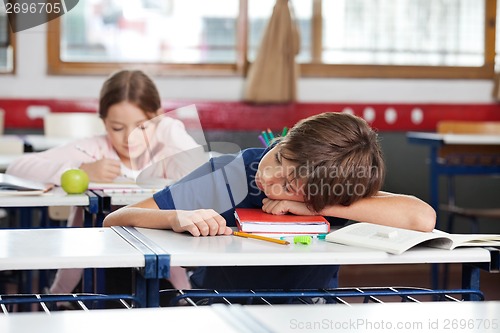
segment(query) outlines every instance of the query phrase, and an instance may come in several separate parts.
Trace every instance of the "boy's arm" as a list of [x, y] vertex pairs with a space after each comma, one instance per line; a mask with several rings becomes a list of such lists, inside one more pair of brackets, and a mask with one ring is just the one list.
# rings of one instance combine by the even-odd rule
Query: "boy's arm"
[[[328, 206], [318, 213], [321, 215], [337, 217], [352, 220], [391, 226], [408, 229], [428, 232], [434, 229], [436, 221], [436, 214], [433, 208], [423, 201], [413, 196], [389, 193], [380, 191], [374, 196], [367, 198], [363, 198], [348, 206], [334, 205], [336, 206]], [[286, 201], [276, 201], [265, 199], [263, 208], [267, 213], [280, 214], [291, 213], [305, 215], [308, 211], [304, 203], [300, 202]], [[310, 215], [314, 213], [309, 211]]]
[[153, 198], [150, 198], [136, 204], [123, 207], [107, 215], [102, 225], [106, 227], [113, 226], [128, 226], [158, 229], [170, 229], [177, 232], [188, 232], [195, 236], [199, 236], [230, 235], [232, 232], [231, 228], [227, 227], [225, 219], [213, 210], [209, 209], [187, 210], [160, 210]]
[[436, 221], [436, 214], [433, 208], [423, 201], [413, 196], [384, 192], [380, 191], [375, 196], [361, 199], [349, 206], [340, 206], [340, 205], [325, 207], [320, 213], [327, 216], [337, 216], [352, 220], [372, 223], [420, 231], [429, 232], [434, 229]]

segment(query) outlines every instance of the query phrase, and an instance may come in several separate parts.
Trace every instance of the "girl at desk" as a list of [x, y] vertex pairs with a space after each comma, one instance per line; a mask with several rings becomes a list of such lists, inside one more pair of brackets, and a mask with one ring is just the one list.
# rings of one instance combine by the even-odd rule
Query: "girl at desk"
[[[146, 74], [140, 71], [122, 70], [110, 76], [104, 83], [101, 89], [99, 103], [99, 116], [103, 120], [106, 131], [105, 135], [81, 139], [66, 145], [42, 152], [27, 155], [10, 164], [7, 173], [29, 179], [59, 185], [61, 176], [67, 169], [78, 168], [87, 173], [91, 182], [102, 183], [109, 183], [120, 177], [130, 178], [132, 182], [140, 171], [151, 165], [153, 161], [166, 160], [170, 156], [195, 149], [200, 147], [186, 131], [182, 122], [163, 115], [160, 96], [155, 84]], [[59, 270], [49, 293], [68, 293], [73, 291], [80, 281], [82, 270]], [[177, 163], [173, 157], [168, 169], [159, 177], [177, 179], [195, 169]], [[172, 282], [175, 287], [190, 288], [184, 269], [177, 268], [172, 271]], [[74, 227], [83, 227], [83, 208], [72, 207], [67, 226]], [[129, 136], [138, 128], [140, 133], [148, 136], [148, 145], [133, 143]]]
[[[275, 141], [269, 148], [249, 148], [234, 156], [223, 156], [213, 159], [187, 176], [144, 201], [117, 210], [105, 217], [104, 226], [122, 225], [173, 230], [177, 232], [187, 232], [195, 236], [231, 235], [235, 223], [234, 208], [260, 208], [265, 212], [274, 214], [321, 215], [336, 219], [362, 221], [429, 232], [434, 228], [436, 215], [432, 207], [415, 197], [380, 191], [384, 177], [384, 163], [376, 134], [363, 119], [345, 113], [323, 113], [303, 120], [296, 124], [285, 137]], [[201, 267], [196, 269], [191, 277], [191, 283], [195, 288], [224, 289], [267, 289], [324, 288], [331, 287], [330, 281], [337, 276], [338, 266], [313, 266], [251, 267]]]

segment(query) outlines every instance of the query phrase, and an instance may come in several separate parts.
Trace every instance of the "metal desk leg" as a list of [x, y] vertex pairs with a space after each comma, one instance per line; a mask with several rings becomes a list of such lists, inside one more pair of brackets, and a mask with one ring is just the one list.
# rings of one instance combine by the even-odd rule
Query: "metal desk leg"
[[91, 268], [84, 269], [82, 280], [83, 279], [82, 284], [83, 282], [82, 289], [85, 294], [86, 293], [93, 293], [95, 292], [94, 285], [94, 270], [95, 269]]
[[93, 227], [94, 225], [94, 217], [99, 211], [99, 199], [97, 195], [91, 191], [87, 191], [86, 193], [89, 198], [89, 203], [88, 207], [85, 208], [84, 213], [84, 227]]
[[166, 253], [156, 244], [144, 236], [134, 228], [130, 227], [122, 227], [123, 231], [127, 232], [144, 246], [151, 251], [156, 255], [156, 279], [152, 279], [148, 280], [148, 307], [155, 307], [159, 306], [159, 279], [164, 279], [170, 277], [170, 271], [171, 267], [170, 262], [170, 254]]
[[111, 197], [107, 196], [102, 190], [92, 190], [93, 195], [97, 197], [98, 203], [98, 210], [96, 214], [95, 225], [95, 226], [100, 227], [102, 227], [103, 221], [107, 213], [111, 212]]
[[[480, 268], [476, 266], [469, 264], [462, 264], [462, 289], [479, 290], [480, 286]], [[467, 300], [478, 301], [477, 296], [466, 295], [464, 299]]]
[[438, 158], [438, 147], [434, 146], [431, 146], [430, 174], [429, 173], [430, 184], [429, 182], [430, 188], [430, 203], [436, 212], [436, 228], [438, 228], [439, 220], [439, 179], [440, 167], [437, 160]]
[[[439, 220], [439, 166], [437, 161], [438, 155], [438, 147], [433, 145], [429, 148], [431, 149], [430, 156], [430, 172], [429, 177], [430, 181], [429, 185], [430, 187], [430, 202], [432, 206], [436, 213], [436, 228], [438, 228]], [[432, 264], [431, 269], [431, 279], [432, 289], [436, 290], [440, 289], [439, 282], [439, 272], [440, 264]]]
[[35, 208], [29, 207], [23, 207], [19, 209], [20, 224], [20, 228], [23, 229], [29, 229], [33, 228], [33, 209]]
[[145, 278], [142, 271], [138, 269], [135, 275], [135, 296], [138, 300], [141, 305], [141, 307], [147, 307], [148, 305], [148, 279]]
[[160, 288], [159, 285], [159, 279], [155, 278], [156, 279], [148, 279], [147, 282], [147, 307], [158, 307], [160, 306], [159, 293]]
[[[159, 307], [159, 280], [161, 273], [158, 267], [158, 254], [138, 238], [125, 227], [111, 227], [116, 232], [144, 255], [145, 263], [144, 267], [138, 270], [140, 271], [136, 275], [136, 296], [141, 299], [145, 299], [144, 305], [148, 307]], [[129, 229], [135, 231], [134, 227]]]

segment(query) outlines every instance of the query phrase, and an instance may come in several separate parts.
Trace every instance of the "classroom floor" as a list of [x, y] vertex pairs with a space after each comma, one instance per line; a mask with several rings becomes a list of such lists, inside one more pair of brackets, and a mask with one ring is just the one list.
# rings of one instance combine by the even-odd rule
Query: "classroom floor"
[[[342, 266], [339, 277], [339, 287], [351, 287], [355, 286], [362, 287], [382, 287], [393, 286], [418, 287], [431, 288], [431, 265], [421, 264], [423, 265], [416, 264], [414, 265], [379, 265], [361, 266], [356, 265]], [[500, 273], [490, 273], [481, 271], [480, 284], [480, 288], [484, 295], [486, 300], [500, 300]], [[451, 264], [449, 270], [450, 272], [448, 289], [455, 288], [461, 288], [461, 265], [457, 264]]]

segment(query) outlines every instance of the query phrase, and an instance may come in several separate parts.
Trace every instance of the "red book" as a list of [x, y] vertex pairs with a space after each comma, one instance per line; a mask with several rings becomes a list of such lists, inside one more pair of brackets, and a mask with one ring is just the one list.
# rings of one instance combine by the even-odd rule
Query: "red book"
[[235, 214], [237, 226], [239, 231], [251, 233], [283, 233], [306, 234], [328, 233], [330, 229], [330, 223], [322, 216], [305, 216], [289, 214], [283, 215], [274, 215], [263, 212], [261, 209], [245, 208], [237, 208]]

